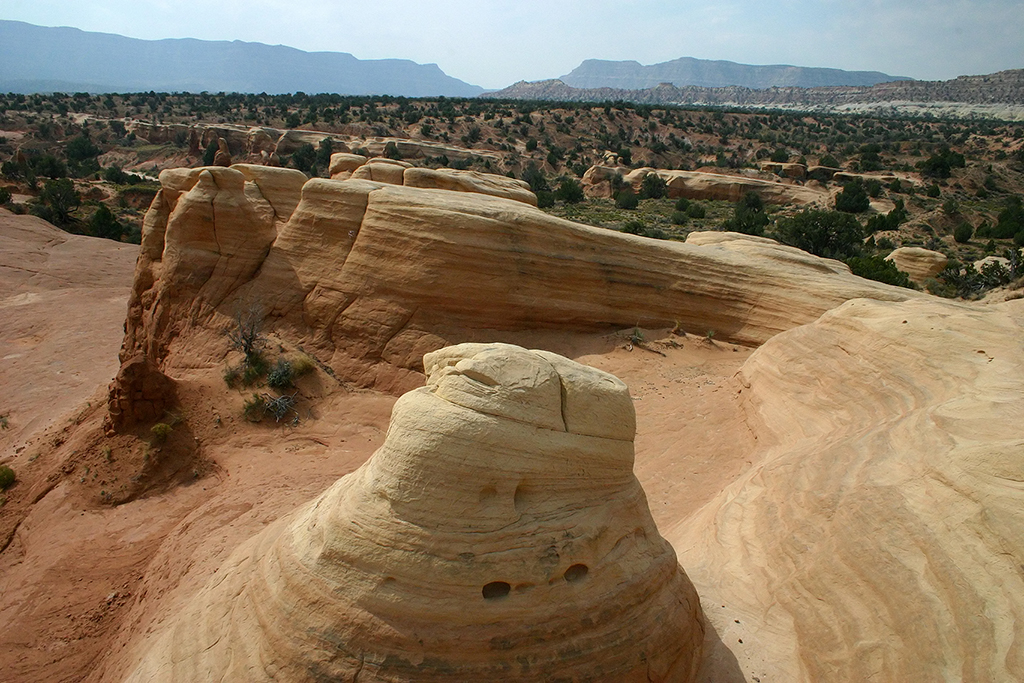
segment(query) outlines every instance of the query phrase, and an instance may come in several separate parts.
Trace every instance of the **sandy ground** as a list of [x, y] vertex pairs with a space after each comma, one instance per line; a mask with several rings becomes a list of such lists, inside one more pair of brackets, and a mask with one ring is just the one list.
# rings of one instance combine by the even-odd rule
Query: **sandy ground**
[[[9, 428], [0, 432], [0, 460], [14, 467], [20, 481], [7, 492], [0, 514], [0, 667], [5, 681], [120, 680], [135, 659], [137, 636], [155, 628], [203, 584], [236, 545], [319, 492], [366, 460], [383, 441], [395, 396], [346, 389], [324, 374], [303, 380], [304, 413], [298, 426], [252, 425], [240, 416], [244, 394], [227, 390], [218, 371], [194, 371], [178, 378], [183, 407], [177, 434], [191, 442], [173, 475], [125, 495], [128, 502], [114, 506], [107, 497], [118, 477], [143, 475], [147, 462], [177, 458], [175, 446], [154, 447], [143, 438], [102, 439], [104, 387], [114, 375], [136, 247], [69, 235], [3, 212], [0, 216], [0, 376]], [[666, 530], [686, 519], [746, 468], [754, 443], [746, 424], [741, 389], [735, 374], [751, 350], [661, 331], [647, 331], [648, 345], [627, 350], [625, 333], [601, 335], [507, 334], [503, 340], [558, 352], [616, 374], [630, 385], [638, 415], [636, 468], [659, 526]]]

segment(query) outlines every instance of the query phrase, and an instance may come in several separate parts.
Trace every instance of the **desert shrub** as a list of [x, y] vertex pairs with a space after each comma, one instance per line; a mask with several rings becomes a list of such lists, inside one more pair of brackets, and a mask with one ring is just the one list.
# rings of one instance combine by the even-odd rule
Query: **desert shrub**
[[872, 198], [877, 198], [881, 194], [882, 186], [881, 182], [876, 179], [871, 179], [866, 182], [865, 187], [868, 196]]
[[822, 257], [844, 259], [857, 255], [860, 251], [863, 231], [858, 221], [851, 215], [841, 212], [816, 210], [810, 209], [776, 222], [775, 237], [784, 244], [796, 247]]
[[245, 357], [245, 364], [254, 367], [262, 365], [265, 369], [265, 362], [262, 358], [261, 351], [266, 345], [267, 341], [261, 331], [264, 317], [262, 307], [257, 304], [252, 304], [247, 307], [240, 306], [236, 311], [234, 327], [228, 331], [228, 337], [233, 348], [242, 352]]
[[877, 241], [876, 246], [879, 250], [890, 251], [894, 250], [896, 248], [894, 242], [890, 239], [886, 237], [882, 237]]
[[916, 166], [925, 176], [936, 178], [946, 178], [950, 177], [952, 168], [964, 168], [966, 164], [964, 155], [957, 153], [946, 148], [926, 160], [917, 163]]
[[584, 200], [584, 192], [579, 182], [572, 178], [565, 178], [560, 184], [555, 194], [555, 198], [565, 203], [577, 203]]
[[301, 353], [290, 360], [292, 369], [293, 377], [296, 378], [310, 374], [316, 370], [316, 362], [308, 354]]
[[655, 173], [648, 173], [644, 178], [641, 184], [639, 195], [639, 199], [659, 199], [667, 196], [667, 184], [665, 180]]
[[10, 467], [6, 465], [0, 465], [0, 490], [5, 490], [15, 483], [16, 477], [14, 470]]
[[674, 207], [676, 211], [685, 212], [689, 208], [690, 204], [690, 200], [684, 197], [679, 197], [675, 203]]
[[827, 154], [819, 159], [819, 163], [821, 166], [833, 168], [840, 168], [840, 163], [837, 158], [830, 154]]
[[0, 187], [0, 205], [5, 205], [10, 203], [12, 199], [12, 195], [9, 189], [5, 187]]
[[279, 358], [274, 366], [267, 374], [266, 384], [269, 386], [276, 389], [284, 389], [291, 386], [295, 377], [291, 362], [284, 358]]
[[672, 213], [670, 218], [671, 222], [675, 225], [685, 225], [688, 219], [686, 212], [677, 210]]
[[877, 254], [870, 256], [857, 256], [851, 257], [845, 261], [855, 275], [892, 285], [909, 288], [914, 288], [907, 273], [898, 270], [894, 263]]
[[[384, 145], [383, 156], [386, 158], [396, 160], [401, 160], [402, 157], [396, 143], [394, 141], [390, 141]], [[329, 162], [329, 156], [328, 158], [328, 164]]]
[[779, 148], [774, 151], [770, 156], [770, 161], [780, 163], [784, 163], [789, 161], [790, 157], [789, 152], [783, 148]]
[[311, 143], [304, 143], [297, 148], [291, 157], [291, 163], [293, 167], [305, 173], [309, 174], [316, 162], [316, 151]]
[[740, 202], [736, 203], [733, 216], [723, 224], [723, 229], [751, 235], [763, 235], [765, 228], [769, 222], [762, 199], [754, 191], [748, 191]]
[[643, 222], [633, 220], [624, 224], [621, 232], [657, 239], [667, 239], [667, 234], [659, 228], [646, 226]]
[[686, 211], [687, 215], [691, 218], [696, 219], [702, 219], [706, 217], [706, 210], [704, 206], [696, 202], [692, 202]]
[[615, 201], [616, 207], [620, 209], [631, 210], [636, 209], [639, 204], [639, 200], [637, 196], [630, 187], [625, 187], [618, 192], [615, 197]]
[[888, 214], [878, 214], [870, 217], [865, 227], [865, 234], [872, 234], [879, 231], [895, 230], [907, 219], [908, 214], [901, 198], [895, 204], [894, 208]]
[[212, 166], [215, 160], [216, 154], [219, 149], [218, 141], [214, 138], [208, 145], [204, 151], [202, 158], [202, 166]]
[[540, 190], [535, 193], [537, 197], [538, 208], [549, 208], [555, 205], [555, 193], [547, 190]]
[[836, 195], [835, 204], [836, 210], [848, 213], [858, 213], [866, 211], [870, 205], [870, 200], [868, 194], [864, 185], [859, 178], [855, 178], [846, 185], [840, 193]]
[[973, 235], [973, 227], [965, 221], [959, 224], [954, 230], [953, 234], [954, 240], [958, 243], [964, 244], [968, 243]]
[[39, 196], [39, 203], [36, 207], [45, 210], [35, 214], [45, 219], [50, 220], [58, 225], [65, 226], [70, 222], [70, 214], [81, 205], [81, 199], [71, 180], [66, 178], [47, 181]]
[[532, 152], [536, 150], [538, 146], [538, 140], [531, 138], [526, 143], [525, 148], [527, 152]]
[[889, 191], [895, 193], [900, 193], [904, 191], [900, 178], [895, 178], [888, 186]]
[[96, 237], [114, 240], [119, 240], [123, 232], [123, 228], [109, 208], [105, 204], [101, 204], [89, 220], [89, 233]]
[[537, 193], [543, 191], [550, 191], [547, 179], [542, 171], [534, 164], [530, 163], [523, 172], [522, 180], [527, 182], [532, 192]]
[[165, 441], [174, 429], [171, 425], [164, 423], [157, 423], [152, 426], [150, 430], [156, 442], [160, 443]]
[[247, 399], [243, 404], [243, 414], [246, 419], [251, 422], [258, 422], [262, 420], [266, 413], [266, 400], [261, 394], [253, 393], [250, 399]]
[[330, 138], [325, 138], [321, 140], [317, 149], [316, 162], [320, 169], [329, 169], [331, 156], [333, 153], [333, 144]]
[[926, 189], [926, 196], [933, 198], [937, 198], [941, 196], [941, 189], [938, 184], [933, 184]]

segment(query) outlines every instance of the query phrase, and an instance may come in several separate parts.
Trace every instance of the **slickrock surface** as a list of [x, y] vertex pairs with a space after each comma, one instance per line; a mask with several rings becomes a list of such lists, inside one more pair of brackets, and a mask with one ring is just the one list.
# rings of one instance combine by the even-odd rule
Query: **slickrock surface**
[[919, 247], [899, 247], [886, 256], [886, 260], [892, 261], [900, 271], [907, 273], [914, 282], [920, 283], [929, 278], [933, 278], [945, 269], [949, 259], [940, 252]]
[[569, 680], [586, 681], [691, 681], [699, 664], [704, 631], [698, 598], [669, 545], [659, 535], [633, 470], [634, 409], [626, 386], [611, 375], [546, 352], [499, 344], [465, 344], [426, 355], [427, 386], [404, 395], [395, 405], [386, 442], [359, 470], [345, 477], [312, 502], [279, 521], [235, 552], [217, 574], [155, 639], [129, 681], [307, 681], [328, 680], [391, 681]]
[[[735, 247], [654, 240], [586, 226], [552, 217], [522, 202], [470, 192], [451, 192], [358, 180], [309, 180], [302, 188], [300, 201], [287, 221], [275, 207], [290, 205], [295, 193], [285, 169], [266, 169], [264, 178], [251, 181], [237, 169], [168, 170], [162, 174], [163, 189], [148, 212], [121, 361], [142, 353], [159, 364], [175, 349], [188, 365], [222, 362], [226, 331], [239, 309], [257, 305], [268, 315], [267, 327], [285, 329], [342, 377], [361, 385], [401, 392], [422, 382], [421, 355], [450, 341], [465, 341], [465, 330], [512, 329], [610, 330], [630, 326], [679, 327], [746, 344], [759, 344], [783, 330], [812, 321], [828, 309], [856, 296], [899, 301], [922, 295], [853, 276], [844, 265], [764, 240], [752, 240], [757, 260]], [[286, 188], [293, 193], [277, 195], [268, 188]], [[371, 164], [401, 170], [400, 165]]]
[[666, 181], [669, 198], [684, 197], [690, 199], [740, 201], [746, 193], [752, 191], [758, 194], [765, 203], [803, 205], [827, 202], [829, 194], [825, 189], [755, 178], [698, 171], [665, 170], [646, 167], [626, 172], [618, 168], [594, 166], [585, 173], [581, 183], [588, 197], [611, 197], [611, 178], [624, 172], [623, 181], [638, 191], [645, 176], [654, 173]]
[[749, 470], [694, 517], [665, 532], [697, 587], [711, 625], [733, 653], [715, 649], [703, 681], [734, 680], [717, 674], [716, 665], [736, 657], [743, 671], [770, 681], [1007, 681], [1024, 679], [1024, 489], [1020, 486], [1024, 449], [1024, 300], [988, 306], [959, 305], [932, 299], [894, 304], [862, 300], [848, 302], [809, 325], [778, 335], [756, 351], [741, 370], [750, 409], [749, 423], [760, 444]]
[[122, 335], [123, 318], [138, 247], [102, 239], [68, 234], [35, 217], [15, 215], [0, 208], [0, 384], [4, 395], [0, 411], [8, 420], [7, 429], [0, 429], [0, 450], [10, 443], [22, 443], [32, 434], [57, 421], [86, 400], [117, 371], [117, 359], [109, 353]]

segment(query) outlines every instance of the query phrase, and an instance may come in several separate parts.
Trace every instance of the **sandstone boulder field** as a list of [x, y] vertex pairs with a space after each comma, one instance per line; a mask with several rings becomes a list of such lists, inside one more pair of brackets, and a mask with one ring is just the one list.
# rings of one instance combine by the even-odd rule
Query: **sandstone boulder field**
[[[520, 183], [482, 173], [435, 172], [346, 152], [332, 158], [331, 179], [307, 179], [298, 171], [245, 164], [164, 171], [137, 249], [55, 231], [35, 219], [0, 212], [0, 276], [16, 293], [0, 298], [5, 386], [11, 427], [0, 432], [0, 460], [18, 473], [0, 508], [0, 668], [11, 681], [287, 680], [874, 681], [1004, 681], [1024, 679], [1024, 511], [1021, 471], [1024, 448], [1024, 301], [956, 302], [855, 277], [846, 265], [761, 238], [723, 232], [694, 232], [683, 242], [656, 240], [578, 224], [543, 213]], [[306, 357], [311, 370], [286, 391], [297, 403], [286, 421], [245, 419], [244, 405], [269, 387], [229, 388], [224, 371], [242, 360], [228, 336], [246, 315], [258, 319], [267, 359]], [[53, 331], [52, 319], [63, 314], [77, 343]], [[165, 443], [150, 430], [155, 419], [168, 423]]]

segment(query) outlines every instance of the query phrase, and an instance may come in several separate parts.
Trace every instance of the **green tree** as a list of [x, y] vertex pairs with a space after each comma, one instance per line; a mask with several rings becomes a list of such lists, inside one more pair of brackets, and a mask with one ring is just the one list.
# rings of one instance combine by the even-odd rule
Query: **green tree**
[[401, 160], [402, 156], [395, 142], [393, 141], [388, 141], [385, 145], [382, 155], [386, 158], [396, 160]]
[[656, 173], [648, 173], [643, 179], [640, 187], [639, 196], [640, 199], [659, 199], [667, 196], [667, 182]]
[[333, 145], [330, 138], [325, 138], [320, 141], [317, 151], [316, 160], [317, 166], [321, 169], [329, 169], [330, 165], [331, 156], [333, 153]]
[[847, 183], [841, 192], [836, 196], [835, 205], [836, 210], [849, 213], [858, 213], [866, 211], [870, 205], [870, 199], [863, 183], [859, 178], [855, 178]]
[[105, 204], [100, 204], [99, 208], [94, 213], [89, 221], [89, 231], [93, 236], [113, 240], [120, 240], [123, 230], [123, 226], [119, 223], [114, 215]]
[[632, 188], [627, 186], [621, 189], [615, 196], [615, 203], [617, 207], [621, 209], [632, 210], [637, 208], [639, 204], [639, 200], [637, 196], [633, 191]]
[[877, 254], [870, 256], [856, 256], [848, 258], [846, 262], [855, 275], [892, 285], [908, 288], [914, 288], [907, 273], [898, 270], [894, 263]]
[[776, 224], [775, 235], [780, 242], [826, 258], [845, 259], [859, 254], [861, 248], [863, 232], [859, 223], [852, 215], [834, 211], [811, 210], [804, 211], [786, 219], [779, 220]]
[[730, 231], [753, 235], [763, 235], [765, 228], [769, 222], [762, 199], [756, 192], [748, 191], [740, 202], [735, 203], [733, 216], [723, 224], [723, 229]]
[[953, 236], [955, 241], [958, 243], [964, 244], [968, 243], [973, 235], [973, 227], [966, 221], [959, 224], [954, 230]]
[[308, 174], [316, 162], [316, 151], [311, 143], [304, 143], [298, 147], [292, 155], [291, 160], [291, 164], [297, 169]]
[[61, 178], [47, 181], [39, 196], [42, 205], [48, 209], [53, 220], [57, 225], [66, 226], [70, 221], [70, 214], [80, 206], [81, 200], [71, 180], [66, 178]]
[[203, 154], [202, 161], [203, 166], [213, 166], [217, 151], [219, 150], [218, 141], [214, 138], [208, 145]]
[[555, 198], [566, 203], [577, 203], [583, 201], [585, 197], [583, 190], [579, 182], [572, 178], [565, 178], [560, 184], [555, 193]]
[[770, 156], [770, 161], [778, 163], [785, 163], [789, 161], [790, 157], [789, 152], [783, 148], [779, 148], [774, 151]]

